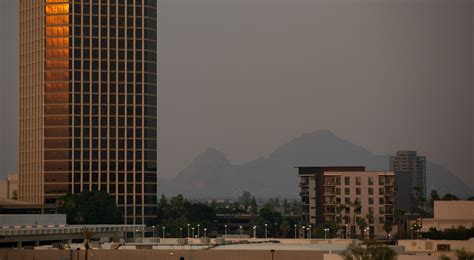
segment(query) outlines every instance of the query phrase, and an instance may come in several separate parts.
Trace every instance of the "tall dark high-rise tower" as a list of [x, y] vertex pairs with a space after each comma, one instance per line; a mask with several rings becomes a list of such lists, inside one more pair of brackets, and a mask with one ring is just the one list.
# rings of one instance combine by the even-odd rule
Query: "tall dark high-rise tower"
[[416, 203], [422, 201], [422, 198], [426, 198], [426, 157], [422, 156], [418, 156], [416, 151], [398, 151], [395, 156], [390, 156], [390, 170], [395, 172], [399, 180], [399, 188], [397, 192], [398, 200], [400, 203], [397, 207], [407, 210], [413, 210], [414, 207], [417, 207]]
[[59, 196], [93, 190], [105, 191], [113, 195], [124, 216], [124, 223], [133, 224], [148, 223], [155, 215], [157, 192], [157, 103], [157, 64], [157, 0], [20, 0], [20, 200], [45, 204], [54, 204]]

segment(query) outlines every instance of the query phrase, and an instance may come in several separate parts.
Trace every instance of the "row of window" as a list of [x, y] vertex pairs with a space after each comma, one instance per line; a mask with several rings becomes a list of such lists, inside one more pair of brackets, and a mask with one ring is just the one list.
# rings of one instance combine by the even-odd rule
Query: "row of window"
[[[104, 3], [99, 6], [99, 3], [95, 4], [89, 4], [84, 2], [80, 3], [75, 3], [73, 9], [75, 14], [81, 14], [85, 15], [90, 14], [94, 14], [98, 15], [99, 14], [103, 15], [119, 13], [117, 14], [122, 15], [132, 16], [133, 14], [138, 15], [142, 15], [142, 4], [139, 0], [135, 3], [132, 3], [127, 5], [121, 4], [110, 4]], [[156, 3], [153, 5], [149, 4], [145, 4], [144, 8], [146, 16], [155, 17], [156, 19]]]
[[[138, 93], [142, 93], [142, 85], [144, 90], [145, 94], [152, 94], [156, 95], [157, 91], [157, 85], [153, 84], [130, 83], [126, 84], [120, 83], [116, 84], [102, 83], [91, 83], [87, 84], [85, 83], [75, 82], [70, 84], [68, 89], [74, 92], [81, 92], [85, 93], [92, 92], [92, 94], [97, 93], [108, 94], [112, 95], [117, 94]], [[65, 89], [63, 84], [56, 86], [49, 86], [52, 87], [56, 87], [61, 90]]]
[[[118, 190], [116, 187], [115, 183], [113, 184], [109, 184], [109, 193], [123, 193], [127, 190], [129, 193], [133, 192], [133, 186], [132, 184], [128, 184], [126, 190], [124, 184], [122, 184], [118, 185]], [[81, 190], [81, 186], [82, 186], [82, 190], [86, 191], [91, 190], [98, 190], [99, 188], [99, 184], [91, 183], [85, 183], [81, 184], [74, 184], [74, 191], [76, 192], [80, 192]], [[148, 184], [150, 185], [145, 184], [144, 193], [148, 194], [152, 194], [157, 192], [156, 184]], [[101, 184], [100, 186], [101, 190], [107, 191], [107, 184]], [[137, 185], [137, 187], [135, 191], [137, 193], [141, 193], [141, 185]], [[142, 195], [137, 195], [137, 197], [140, 197], [137, 201], [141, 201], [141, 196]], [[120, 201], [119, 204], [121, 204]], [[130, 196], [132, 195], [127, 195]]]
[[[140, 72], [143, 70], [146, 72], [150, 72], [157, 73], [157, 66], [155, 62], [151, 61], [141, 62], [141, 59], [137, 60], [117, 61], [115, 59], [107, 61], [100, 61], [93, 59], [92, 62], [88, 59], [80, 60], [74, 60], [74, 62], [68, 62], [68, 60], [60, 61], [66, 64], [74, 65], [75, 69], [82, 69], [84, 74], [91, 73], [88, 71], [92, 71], [92, 73], [98, 73], [99, 68], [106, 71], [101, 73], [102, 79], [107, 79], [108, 75], [112, 78], [116, 78], [116, 71], [118, 70], [119, 72], [132, 71]], [[133, 57], [133, 51], [127, 51], [127, 53], [131, 52]], [[125, 51], [122, 52], [125, 54]], [[55, 62], [58, 60], [54, 60]]]

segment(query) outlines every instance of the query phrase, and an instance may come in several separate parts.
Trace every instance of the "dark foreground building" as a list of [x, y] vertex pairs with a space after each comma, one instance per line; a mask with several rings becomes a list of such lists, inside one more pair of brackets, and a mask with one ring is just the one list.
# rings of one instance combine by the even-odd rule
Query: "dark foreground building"
[[20, 0], [20, 129], [19, 198], [24, 201], [43, 204], [54, 204], [59, 196], [93, 190], [105, 191], [113, 195], [124, 216], [124, 223], [133, 224], [147, 223], [154, 217], [157, 193], [156, 131], [157, 123], [156, 99], [157, 91], [157, 20], [157, 0]]

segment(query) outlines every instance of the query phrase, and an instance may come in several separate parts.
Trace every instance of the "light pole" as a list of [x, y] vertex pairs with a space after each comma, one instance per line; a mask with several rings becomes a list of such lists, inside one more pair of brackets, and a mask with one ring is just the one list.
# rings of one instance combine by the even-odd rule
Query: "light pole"
[[273, 249], [271, 249], [272, 260], [274, 260], [274, 254], [275, 250]]
[[204, 230], [204, 236], [206, 239], [207, 235], [207, 228], [202, 229]]
[[327, 239], [327, 234], [330, 229], [328, 228], [326, 228], [324, 229], [325, 233], [325, 239]]
[[306, 226], [302, 226], [302, 229], [303, 239], [306, 239]]
[[391, 242], [391, 235], [392, 234], [388, 233], [388, 242], [389, 246]]
[[153, 239], [155, 236], [155, 227], [153, 224], [152, 229]]
[[195, 235], [194, 236], [195, 233], [194, 232], [195, 228], [193, 226], [192, 229], [192, 236], [194, 239]]
[[190, 224], [187, 224], [187, 236], [189, 239], [190, 235]]
[[239, 226], [240, 232], [240, 238], [242, 238], [242, 231], [243, 227], [241, 226]]
[[200, 236], [200, 224], [197, 224], [198, 230], [197, 231], [197, 235], [199, 239]]
[[227, 229], [228, 225], [223, 226], [225, 227], [225, 230], [224, 239], [226, 239], [227, 233]]
[[164, 240], [165, 238], [165, 232], [166, 228], [164, 225], [162, 228], [163, 233], [162, 236]]
[[311, 239], [312, 231], [311, 227], [313, 226], [309, 225], [308, 228], [308, 235], [309, 239]]
[[294, 238], [297, 239], [297, 226], [295, 223], [294, 228]]
[[265, 224], [265, 239], [267, 239], [267, 228], [268, 224]]
[[180, 227], [179, 230], [180, 228], [180, 238], [182, 238], [182, 229], [184, 228]]
[[345, 237], [347, 240], [348, 236], [348, 225], [346, 222], [345, 227]]
[[256, 227], [254, 224], [253, 229], [253, 238], [256, 239]]

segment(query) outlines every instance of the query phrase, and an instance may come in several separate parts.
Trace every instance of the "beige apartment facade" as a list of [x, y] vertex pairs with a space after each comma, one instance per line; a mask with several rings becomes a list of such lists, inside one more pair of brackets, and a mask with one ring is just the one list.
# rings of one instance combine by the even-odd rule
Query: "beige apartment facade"
[[139, 224], [148, 223], [154, 218], [157, 193], [156, 159], [157, 139], [156, 95], [157, 87], [156, 0], [20, 0], [20, 113], [19, 196], [21, 200], [32, 203], [55, 204], [58, 198], [68, 193], [77, 193], [96, 190], [105, 191], [114, 196], [126, 224]]
[[316, 224], [328, 225], [331, 223], [337, 223], [344, 226], [342, 232], [344, 236], [356, 235], [360, 235], [361, 231], [358, 224], [360, 219], [364, 219], [367, 224], [367, 229], [364, 233], [373, 236], [384, 237], [386, 234], [384, 227], [385, 222], [393, 223], [394, 208], [395, 202], [395, 173], [388, 171], [365, 171], [365, 167], [298, 167], [299, 170], [302, 206], [302, 222], [309, 224]]

